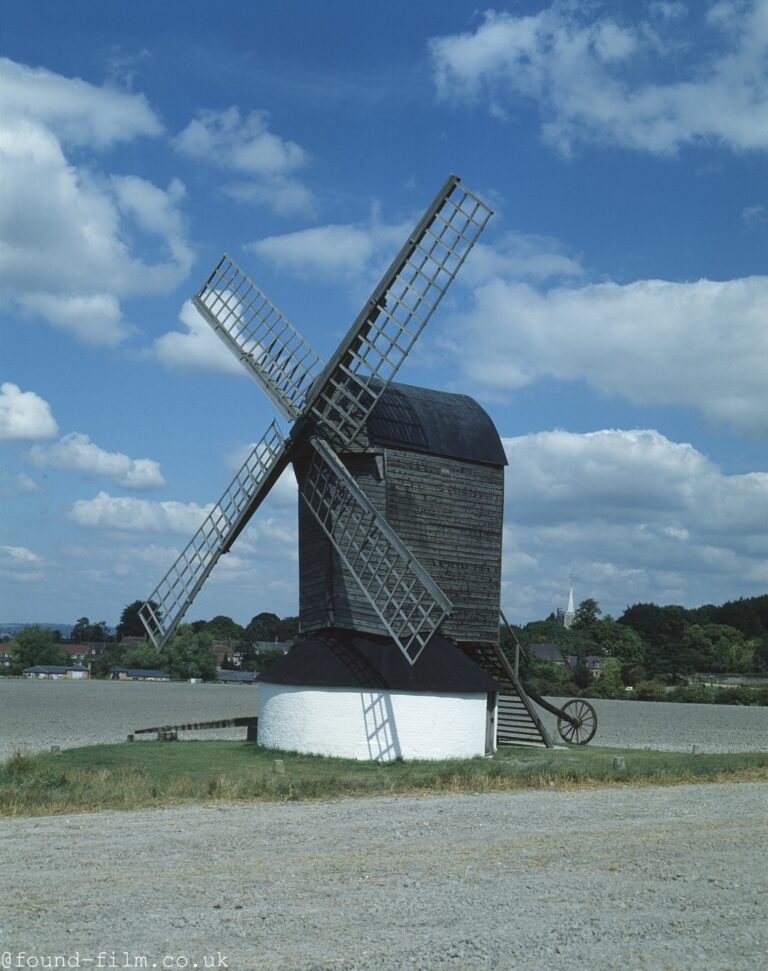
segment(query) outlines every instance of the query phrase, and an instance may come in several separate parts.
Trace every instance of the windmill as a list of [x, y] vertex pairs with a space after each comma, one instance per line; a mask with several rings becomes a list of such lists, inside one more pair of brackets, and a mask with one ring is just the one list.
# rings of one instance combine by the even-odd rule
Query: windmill
[[[440, 189], [327, 364], [228, 255], [223, 257], [193, 300], [196, 308], [292, 426], [286, 436], [273, 421], [184, 550], [141, 608], [140, 616], [157, 651], [163, 648], [221, 555], [230, 548], [288, 465], [292, 463], [299, 485], [300, 623], [308, 637], [261, 677], [258, 739], [276, 747], [378, 758], [412, 755], [481, 754], [496, 747], [497, 690], [513, 673], [499, 661], [498, 638], [504, 452], [489, 416], [470, 398], [393, 383], [395, 376], [490, 218], [492, 211], [453, 174]], [[521, 731], [547, 739], [521, 689], [512, 706]], [[353, 698], [345, 716], [340, 713], [339, 699], [346, 691]], [[344, 738], [359, 734], [351, 750]]]

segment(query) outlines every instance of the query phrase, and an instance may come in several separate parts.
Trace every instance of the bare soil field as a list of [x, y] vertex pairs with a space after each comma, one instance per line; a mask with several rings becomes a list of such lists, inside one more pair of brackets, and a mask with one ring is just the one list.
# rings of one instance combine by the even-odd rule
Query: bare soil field
[[[253, 685], [179, 684], [102, 681], [40, 681], [0, 678], [0, 759], [8, 758], [19, 747], [32, 753], [57, 744], [64, 748], [124, 740], [136, 728], [258, 714], [258, 687]], [[599, 721], [596, 745], [689, 751], [694, 743], [706, 752], [768, 751], [768, 708], [595, 700]], [[189, 734], [188, 738], [244, 738], [244, 728]], [[555, 735], [555, 719], [544, 712], [544, 721]]]
[[41, 959], [77, 956], [75, 967], [224, 967], [245, 969], [376, 969], [525, 969], [529, 971], [751, 971], [768, 966], [768, 784], [738, 784], [345, 800], [321, 803], [259, 804], [4, 820], [0, 832], [0, 858], [5, 892], [0, 897], [0, 948], [14, 967], [53, 966], [18, 962], [20, 952]]

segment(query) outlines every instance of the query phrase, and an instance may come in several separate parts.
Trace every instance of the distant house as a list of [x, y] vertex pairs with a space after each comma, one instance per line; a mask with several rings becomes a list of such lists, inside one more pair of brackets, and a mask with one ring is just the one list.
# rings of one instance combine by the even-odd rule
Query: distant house
[[[591, 676], [596, 679], [599, 678], [602, 672], [602, 668], [606, 658], [600, 656], [588, 655], [585, 659], [587, 669]], [[576, 656], [568, 656], [567, 661], [569, 667], [575, 671], [576, 666], [578, 659]]]
[[165, 681], [170, 681], [170, 675], [166, 672], [154, 669], [129, 669], [122, 667], [113, 666], [110, 670], [111, 678], [117, 680], [152, 681], [158, 682]]
[[283, 654], [287, 654], [291, 647], [293, 642], [263, 641], [252, 642], [252, 646], [257, 652], [280, 650]]
[[79, 664], [85, 661], [90, 654], [90, 648], [88, 644], [75, 644], [71, 645], [61, 644], [59, 646], [70, 659], [72, 661]]
[[77, 664], [70, 666], [46, 665], [38, 665], [30, 667], [24, 670], [25, 677], [30, 678], [57, 680], [65, 679], [76, 680], [85, 679], [89, 678], [90, 674], [88, 669], [82, 665]]
[[259, 679], [259, 672], [253, 671], [220, 670], [218, 673], [218, 681], [226, 683], [255, 684]]
[[126, 635], [120, 641], [121, 647], [130, 650], [142, 646], [147, 643], [147, 636], [140, 636]]
[[225, 661], [237, 664], [241, 661], [241, 655], [236, 641], [225, 641], [216, 641], [212, 644], [211, 651], [216, 661], [217, 667], [222, 667]]
[[12, 657], [11, 653], [4, 644], [0, 644], [0, 667], [10, 667], [12, 661]]
[[536, 658], [540, 660], [545, 660], [553, 663], [565, 665], [565, 659], [558, 644], [546, 643], [544, 644], [528, 644], [528, 651]]

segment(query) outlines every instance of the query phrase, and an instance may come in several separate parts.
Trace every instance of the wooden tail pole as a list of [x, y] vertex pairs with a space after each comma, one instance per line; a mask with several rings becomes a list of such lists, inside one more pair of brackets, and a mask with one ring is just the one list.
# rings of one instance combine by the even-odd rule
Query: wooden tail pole
[[512, 628], [502, 610], [500, 608], [500, 616], [508, 632], [512, 639], [515, 649], [514, 674], [517, 680], [519, 677], [519, 666], [520, 644]]

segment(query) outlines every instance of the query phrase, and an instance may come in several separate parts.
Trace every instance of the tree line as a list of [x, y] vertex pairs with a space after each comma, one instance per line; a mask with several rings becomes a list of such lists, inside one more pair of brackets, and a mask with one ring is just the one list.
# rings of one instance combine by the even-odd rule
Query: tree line
[[[691, 608], [640, 603], [628, 607], [618, 619], [604, 614], [594, 598], [580, 602], [573, 625], [567, 629], [553, 616], [513, 628], [523, 648], [523, 673], [537, 690], [552, 693], [581, 691], [617, 695], [627, 686], [650, 685], [646, 690], [683, 681], [694, 673], [768, 674], [768, 595]], [[174, 678], [199, 677], [209, 681], [216, 677], [216, 661], [212, 651], [214, 642], [226, 642], [230, 656], [223, 666], [232, 668], [237, 654], [242, 670], [261, 670], [282, 654], [282, 650], [267, 645], [294, 641], [298, 635], [298, 617], [281, 618], [270, 612], [257, 613], [245, 627], [225, 615], [181, 625], [159, 656], [151, 644], [144, 642], [145, 630], [138, 614], [143, 602], [139, 599], [125, 606], [113, 637], [104, 621], [93, 623], [86, 617], [78, 619], [69, 638], [33, 625], [17, 633], [8, 645], [12, 661], [5, 673], [19, 673], [33, 665], [67, 665], [70, 659], [61, 646], [66, 642], [104, 645], [98, 654], [89, 658], [93, 677], [107, 677], [113, 666], [165, 670]], [[573, 669], [538, 659], [529, 649], [532, 644], [556, 644], [562, 655], [576, 658]], [[600, 681], [595, 683], [587, 667], [587, 657], [603, 658]], [[511, 638], [503, 628], [500, 642], [511, 652]]]
[[[618, 619], [603, 614], [595, 599], [585, 599], [578, 607], [572, 627], [566, 628], [552, 616], [514, 629], [522, 648], [524, 670], [536, 690], [552, 693], [584, 693], [614, 697], [622, 695], [628, 685], [650, 697], [666, 691], [666, 686], [684, 683], [692, 675], [745, 674], [768, 675], [768, 595], [688, 609], [677, 605], [662, 606], [650, 602], [629, 605]], [[555, 644], [563, 656], [575, 659], [571, 668], [538, 659], [530, 650], [531, 644]], [[588, 657], [602, 658], [599, 681], [592, 678], [587, 665]], [[511, 639], [504, 631], [501, 641], [511, 648]]]
[[[58, 632], [32, 625], [18, 632], [7, 644], [11, 659], [10, 668], [0, 668], [1, 673], [20, 674], [27, 668], [37, 665], [67, 666], [71, 659], [64, 649], [64, 643], [99, 645], [101, 650], [87, 658], [93, 677], [109, 677], [113, 667], [148, 670], [162, 669], [173, 679], [187, 680], [193, 678], [216, 680], [217, 662], [213, 652], [214, 643], [225, 641], [231, 658], [238, 654], [242, 670], [260, 670], [283, 654], [282, 648], [266, 648], [265, 644], [292, 642], [298, 636], [298, 617], [279, 618], [275, 613], [260, 612], [244, 627], [224, 615], [179, 626], [160, 655], [146, 639], [146, 632], [139, 616], [143, 601], [137, 600], [124, 607], [114, 636], [108, 635], [105, 621], [92, 625], [87, 617], [79, 619], [69, 638], [62, 638]], [[223, 662], [226, 669], [235, 667], [233, 660]]]

